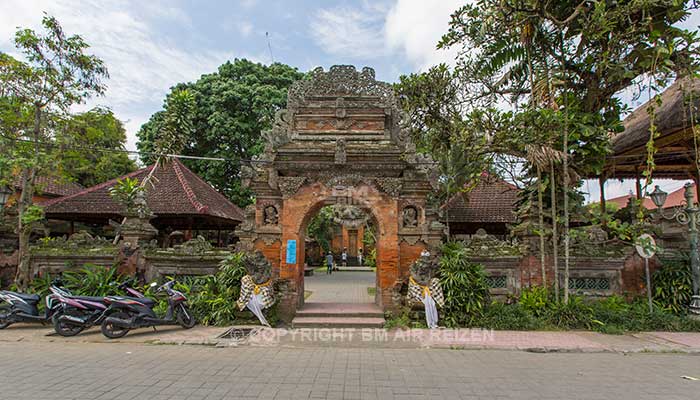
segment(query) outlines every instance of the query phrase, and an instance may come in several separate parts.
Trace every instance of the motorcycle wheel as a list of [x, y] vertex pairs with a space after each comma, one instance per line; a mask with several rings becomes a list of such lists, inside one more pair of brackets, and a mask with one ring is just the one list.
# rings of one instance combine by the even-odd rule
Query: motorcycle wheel
[[[13, 323], [8, 319], [4, 318], [0, 320], [0, 329], [4, 329]], [[0, 314], [9, 315], [11, 311], [10, 307], [6, 306], [0, 306]]]
[[54, 328], [55, 332], [61, 336], [66, 337], [71, 337], [76, 335], [83, 331], [85, 327], [78, 325], [76, 325], [60, 320], [60, 314], [54, 316], [53, 321]]
[[189, 309], [185, 305], [181, 305], [177, 311], [177, 321], [179, 325], [186, 329], [189, 329], [195, 326], [196, 322], [194, 317]]
[[[115, 339], [120, 338], [126, 335], [130, 330], [130, 329], [120, 327], [115, 325], [111, 323], [106, 319], [101, 323], [101, 331], [104, 336], [110, 339]], [[129, 319], [130, 317], [127, 313], [123, 312], [117, 312], [108, 316], [113, 317], [121, 319]]]

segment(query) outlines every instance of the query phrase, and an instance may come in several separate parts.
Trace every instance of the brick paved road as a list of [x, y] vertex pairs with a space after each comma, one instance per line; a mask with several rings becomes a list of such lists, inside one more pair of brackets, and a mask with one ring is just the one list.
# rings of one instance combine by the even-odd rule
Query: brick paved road
[[421, 350], [240, 348], [217, 348], [198, 346], [152, 346], [128, 344], [52, 343], [0, 343], [0, 399], [64, 399], [203, 399], [246, 398], [450, 399], [698, 399], [700, 382], [681, 379], [682, 374], [700, 377], [700, 356], [673, 354], [540, 354], [504, 351]]

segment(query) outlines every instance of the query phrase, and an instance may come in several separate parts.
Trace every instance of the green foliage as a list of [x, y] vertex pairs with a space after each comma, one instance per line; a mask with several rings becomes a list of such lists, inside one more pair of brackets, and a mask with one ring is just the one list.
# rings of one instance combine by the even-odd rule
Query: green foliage
[[123, 179], [118, 179], [115, 185], [107, 190], [112, 198], [128, 210], [132, 209], [135, 205], [135, 201], [140, 194], [145, 191], [144, 187], [140, 185], [138, 179], [127, 177]]
[[331, 243], [335, 230], [336, 225], [333, 220], [333, 211], [331, 206], [325, 206], [313, 217], [308, 226], [307, 231], [308, 237], [313, 238], [319, 245], [324, 252], [330, 251], [331, 247]]
[[541, 317], [546, 313], [550, 300], [550, 296], [547, 288], [541, 287], [533, 287], [522, 290], [519, 301], [520, 306], [525, 310], [537, 317]]
[[[64, 118], [60, 121], [59, 130], [65, 132], [58, 139], [62, 147], [58, 167], [64, 176], [86, 187], [92, 186], [134, 171], [136, 166], [134, 161], [130, 159], [126, 153], [108, 150], [123, 150], [126, 142], [126, 131], [121, 121], [117, 119], [112, 111], [105, 108], [97, 107], [89, 111]], [[108, 149], [105, 152], [94, 149]]]
[[118, 275], [116, 267], [108, 267], [91, 264], [85, 264], [81, 269], [65, 271], [62, 275], [62, 279], [65, 285], [74, 295], [93, 296], [101, 297], [110, 295], [123, 294], [118, 292], [117, 285], [125, 280], [124, 276]]
[[[172, 95], [186, 88], [194, 98], [194, 108], [192, 112], [192, 132], [184, 137], [184, 153], [190, 155], [227, 158], [222, 162], [184, 160], [187, 166], [231, 200], [240, 206], [246, 206], [252, 202], [252, 193], [241, 186], [240, 179], [234, 179], [239, 175], [241, 162], [261, 153], [264, 147], [264, 140], [260, 133], [271, 127], [275, 112], [286, 105], [287, 90], [293, 82], [304, 76], [294, 68], [280, 63], [265, 65], [241, 59], [220, 65], [217, 72], [204, 75], [195, 82], [175, 85], [165, 104], [170, 104]], [[155, 151], [160, 128], [168, 122], [166, 112], [158, 111], [139, 130], [137, 148], [142, 151]], [[152, 156], [144, 155], [143, 162], [148, 163], [155, 161]]]
[[365, 254], [364, 263], [365, 266], [372, 268], [376, 268], [377, 254], [377, 250], [376, 248], [372, 248], [369, 252]]
[[243, 264], [243, 253], [235, 253], [223, 261], [217, 274], [198, 278], [193, 283], [191, 290], [190, 304], [193, 313], [200, 323], [206, 325], [227, 325], [236, 320], [237, 307], [235, 302], [240, 292], [240, 280], [247, 273]]
[[31, 225], [44, 219], [44, 211], [42, 207], [38, 205], [29, 205], [25, 210], [21, 217], [22, 224], [26, 227], [32, 228]]
[[445, 302], [442, 313], [442, 322], [451, 327], [462, 326], [472, 326], [482, 315], [485, 307], [489, 301], [489, 291], [482, 265], [469, 262], [463, 243], [459, 242], [448, 242], [442, 246], [442, 255], [440, 259], [440, 281], [442, 286]]
[[493, 302], [486, 308], [483, 317], [473, 326], [478, 326], [486, 329], [507, 330], [537, 330], [544, 329], [544, 325], [541, 319], [537, 318], [520, 304], [506, 304], [499, 302]]
[[172, 92], [165, 100], [163, 118], [155, 129], [157, 130], [154, 140], [154, 151], [159, 154], [163, 155], [172, 154], [180, 154], [184, 149], [194, 132], [194, 113], [196, 105], [194, 96], [190, 90], [186, 88], [182, 88]]
[[687, 258], [683, 260], [674, 260], [664, 261], [660, 269], [654, 272], [652, 279], [653, 294], [654, 304], [658, 307], [672, 312], [676, 314], [682, 314], [686, 312], [692, 296], [692, 276], [689, 262]]

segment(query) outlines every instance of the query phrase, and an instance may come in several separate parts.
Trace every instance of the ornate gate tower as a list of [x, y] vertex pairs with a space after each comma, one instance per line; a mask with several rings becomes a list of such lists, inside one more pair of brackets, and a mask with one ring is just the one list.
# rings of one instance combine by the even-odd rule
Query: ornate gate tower
[[245, 221], [239, 228], [240, 247], [245, 250], [261, 250], [273, 265], [275, 278], [279, 280], [282, 295], [281, 314], [284, 319], [291, 319], [297, 308], [304, 303], [304, 245], [307, 226], [311, 218], [325, 205], [340, 204], [352, 211], [360, 210], [369, 215], [377, 225], [377, 292], [375, 303], [387, 310], [395, 305], [395, 288], [408, 278], [408, 267], [424, 250], [440, 244], [444, 226], [437, 220], [436, 212], [427, 209], [426, 197], [434, 188], [436, 176], [433, 159], [417, 153], [408, 132], [402, 124], [403, 119], [394, 92], [388, 83], [376, 81], [373, 68], [364, 68], [360, 73], [352, 66], [332, 66], [328, 72], [319, 67], [312, 72], [311, 79], [297, 82], [289, 89], [287, 109], [278, 111], [272, 129], [263, 133], [267, 141], [265, 152], [242, 170], [243, 183], [252, 188], [256, 196], [256, 204], [248, 207]]

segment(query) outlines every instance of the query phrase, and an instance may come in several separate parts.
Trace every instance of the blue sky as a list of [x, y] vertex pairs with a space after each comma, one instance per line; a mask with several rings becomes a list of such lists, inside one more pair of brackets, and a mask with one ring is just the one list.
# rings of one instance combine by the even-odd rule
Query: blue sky
[[[226, 1], [164, 0], [3, 0], [0, 6], [0, 50], [15, 54], [12, 38], [17, 27], [39, 28], [43, 11], [56, 16], [69, 34], [80, 34], [91, 44], [93, 52], [104, 59], [110, 72], [107, 95], [80, 106], [79, 111], [98, 105], [110, 107], [125, 124], [128, 134], [128, 149], [135, 149], [135, 133], [151, 114], [161, 109], [163, 98], [171, 86], [179, 82], [196, 80], [201, 74], [213, 72], [223, 62], [237, 58], [245, 58], [264, 63], [274, 60], [292, 65], [304, 71], [320, 66], [327, 68], [335, 63], [374, 67], [380, 80], [395, 81], [399, 75], [424, 70], [432, 65], [453, 60], [456, 52], [435, 50], [435, 44], [446, 30], [450, 14], [464, 2], [455, 0], [381, 0], [333, 1], [235, 0]], [[629, 183], [610, 182], [607, 191], [611, 196], [626, 194], [631, 187]], [[700, 14], [696, 12], [684, 26], [700, 26]], [[590, 187], [593, 199], [597, 196], [597, 183], [583, 186]], [[665, 189], [673, 189], [681, 183], [664, 184]]]

